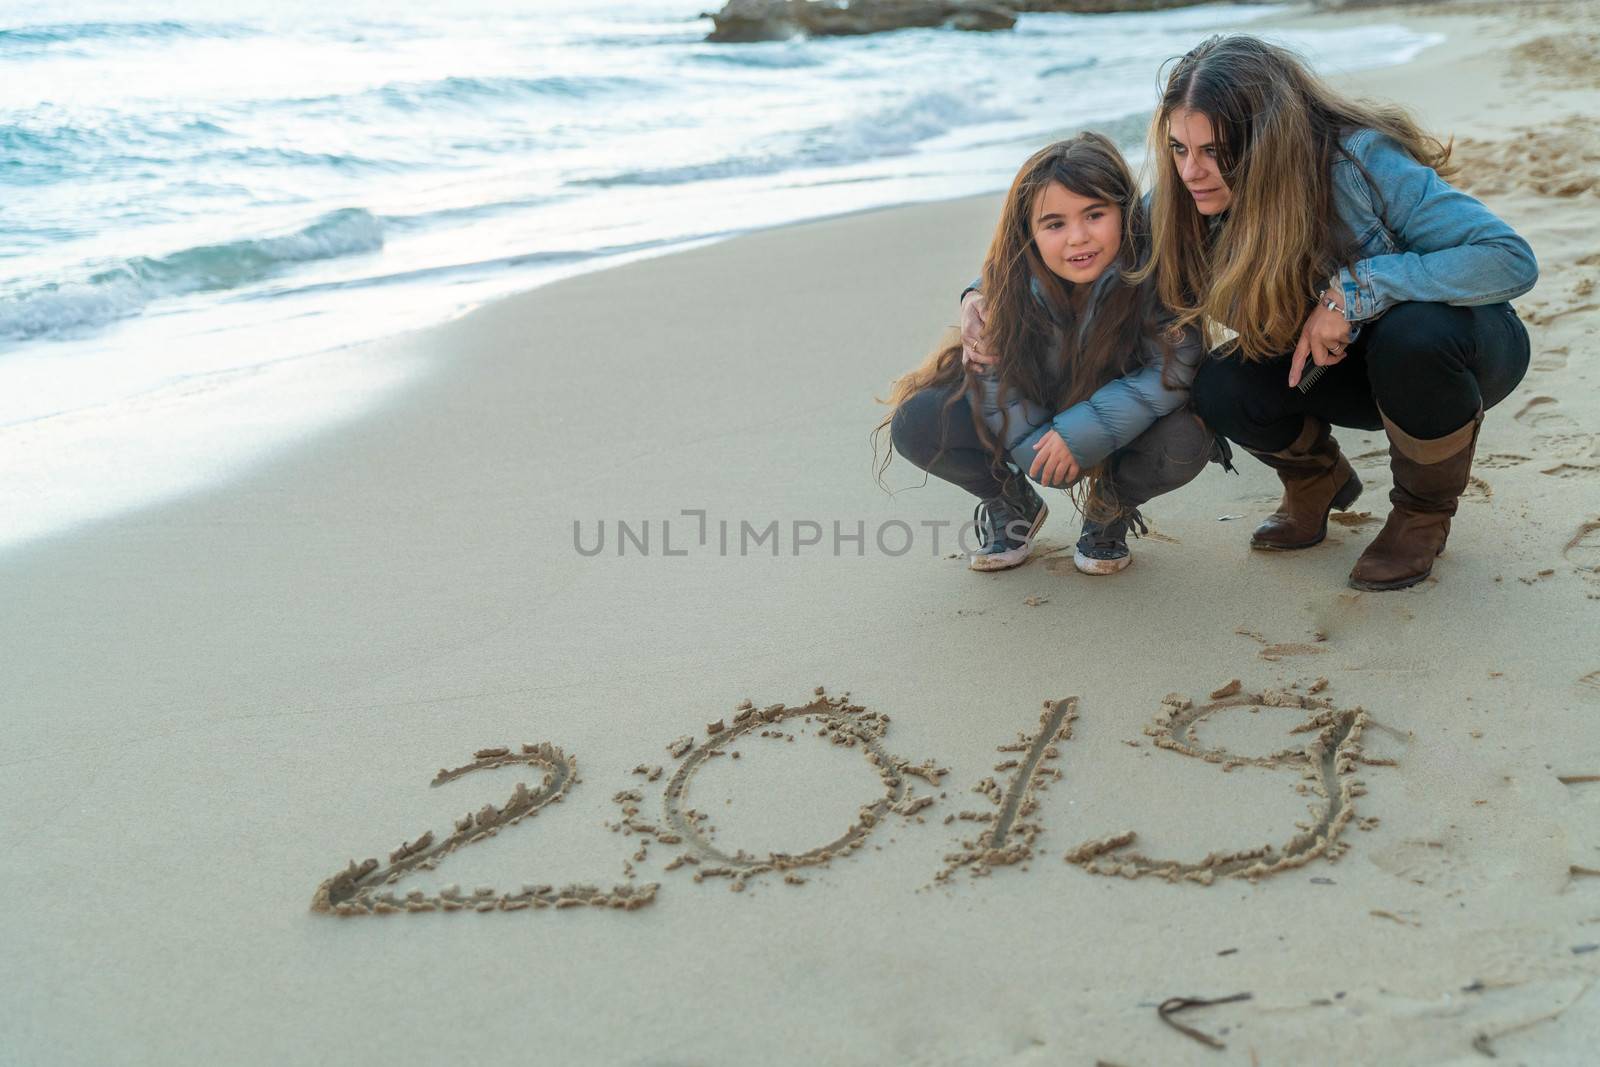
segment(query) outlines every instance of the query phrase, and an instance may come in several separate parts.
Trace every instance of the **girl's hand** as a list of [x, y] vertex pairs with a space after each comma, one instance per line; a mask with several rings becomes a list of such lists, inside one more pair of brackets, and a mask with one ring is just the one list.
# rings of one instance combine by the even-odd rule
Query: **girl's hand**
[[983, 295], [974, 289], [964, 296], [961, 303], [961, 322], [962, 364], [969, 369], [981, 370], [991, 366], [997, 361], [982, 349], [982, 336], [985, 324]]
[[1068, 485], [1076, 481], [1080, 474], [1078, 465], [1067, 444], [1057, 431], [1051, 430], [1033, 446], [1037, 455], [1029, 470], [1029, 476], [1041, 484], [1052, 487]]
[[1300, 383], [1308, 358], [1318, 366], [1333, 366], [1344, 359], [1350, 335], [1349, 324], [1341, 313], [1332, 310], [1320, 301], [1304, 323], [1292, 360], [1288, 380], [1289, 388], [1296, 388]]

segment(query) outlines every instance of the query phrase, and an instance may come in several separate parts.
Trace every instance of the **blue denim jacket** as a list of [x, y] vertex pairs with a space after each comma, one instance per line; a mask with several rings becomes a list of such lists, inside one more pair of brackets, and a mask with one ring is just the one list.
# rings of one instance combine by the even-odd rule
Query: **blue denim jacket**
[[1395, 304], [1408, 301], [1466, 305], [1496, 304], [1528, 292], [1537, 281], [1538, 263], [1529, 244], [1477, 200], [1445, 183], [1433, 169], [1416, 161], [1394, 140], [1372, 129], [1360, 129], [1340, 142], [1345, 154], [1335, 162], [1332, 175], [1335, 209], [1356, 243], [1356, 261], [1339, 272], [1346, 318], [1354, 324], [1373, 320]]

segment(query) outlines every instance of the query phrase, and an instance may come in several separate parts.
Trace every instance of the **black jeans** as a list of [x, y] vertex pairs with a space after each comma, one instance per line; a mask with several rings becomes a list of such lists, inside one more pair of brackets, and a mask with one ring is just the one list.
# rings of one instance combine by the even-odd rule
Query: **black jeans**
[[1380, 411], [1409, 435], [1426, 441], [1446, 436], [1510, 395], [1526, 374], [1530, 353], [1527, 331], [1508, 302], [1471, 308], [1429, 303], [1402, 303], [1365, 325], [1343, 361], [1326, 369], [1320, 379], [1305, 393], [1287, 386], [1290, 356], [1252, 363], [1237, 358], [1209, 359], [1202, 365], [1191, 390], [1194, 407], [1213, 429], [1244, 447], [1261, 452], [1283, 451], [1300, 435], [1307, 414], [1335, 425], [1370, 430], [1382, 429]]
[[[1017, 493], [1027, 478], [1006, 464], [998, 464], [990, 451], [978, 438], [966, 396], [945, 408], [954, 388], [931, 387], [914, 394], [897, 409], [891, 424], [891, 438], [896, 451], [919, 468], [985, 500]], [[1131, 443], [1111, 455], [1103, 466], [1119, 507], [1125, 514], [1157, 496], [1182, 486], [1199, 474], [1213, 454], [1213, 437], [1190, 410], [1181, 409], [1162, 417]]]

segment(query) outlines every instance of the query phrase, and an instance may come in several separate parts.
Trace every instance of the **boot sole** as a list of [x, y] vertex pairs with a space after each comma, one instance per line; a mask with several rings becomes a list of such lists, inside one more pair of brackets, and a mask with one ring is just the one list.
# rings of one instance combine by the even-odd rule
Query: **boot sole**
[[[1377, 582], [1357, 579], [1352, 576], [1347, 581], [1347, 585], [1352, 588], [1365, 591], [1389, 591], [1407, 588], [1419, 584], [1431, 575], [1431, 565], [1428, 570], [1417, 576], [1410, 576], [1390, 582]], [[1436, 555], [1442, 556], [1446, 546], [1441, 545]]]
[[1252, 537], [1250, 544], [1251, 549], [1267, 551], [1294, 551], [1316, 546], [1325, 540], [1327, 529], [1327, 520], [1326, 515], [1334, 510], [1345, 511], [1359, 498], [1364, 488], [1357, 474], [1352, 472], [1351, 476], [1335, 495], [1331, 501], [1319, 532], [1315, 539], [1300, 543], [1291, 544], [1266, 541]]
[[1421, 574], [1390, 582], [1377, 582], [1367, 581], [1350, 578], [1347, 583], [1349, 587], [1359, 590], [1368, 591], [1389, 591], [1407, 588], [1419, 584], [1431, 575], [1431, 569]]

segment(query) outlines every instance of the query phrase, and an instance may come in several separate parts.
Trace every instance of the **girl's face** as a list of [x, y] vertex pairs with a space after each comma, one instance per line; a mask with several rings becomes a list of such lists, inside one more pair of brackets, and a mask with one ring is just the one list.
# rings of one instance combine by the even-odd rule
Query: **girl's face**
[[1117, 260], [1122, 237], [1122, 217], [1120, 208], [1114, 203], [1073, 193], [1059, 182], [1050, 182], [1039, 196], [1032, 212], [1032, 234], [1037, 251], [1049, 269], [1065, 281], [1080, 285], [1094, 282]]
[[1179, 108], [1172, 113], [1169, 123], [1169, 146], [1176, 174], [1193, 197], [1198, 213], [1211, 217], [1221, 213], [1230, 206], [1232, 194], [1217, 165], [1213, 126], [1209, 117], [1197, 111]]

